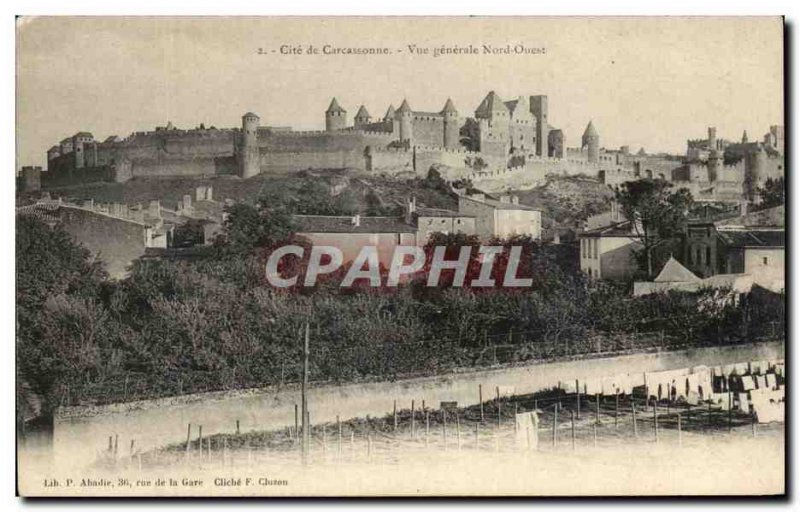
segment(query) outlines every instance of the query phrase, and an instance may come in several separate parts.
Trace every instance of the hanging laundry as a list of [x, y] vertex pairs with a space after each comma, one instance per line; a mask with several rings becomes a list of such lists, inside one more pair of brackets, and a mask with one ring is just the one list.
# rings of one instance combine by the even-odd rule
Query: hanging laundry
[[603, 390], [602, 385], [602, 380], [595, 378], [593, 379], [587, 379], [585, 382], [585, 387], [584, 392], [588, 395], [594, 395], [601, 394]]
[[738, 409], [744, 412], [749, 412], [749, 401], [747, 392], [739, 392], [738, 395]]
[[573, 394], [577, 393], [578, 387], [578, 381], [573, 379], [574, 380], [562, 381], [559, 383], [559, 387], [567, 394]]
[[496, 386], [496, 393], [501, 397], [513, 397], [515, 394], [515, 386]]
[[606, 377], [601, 380], [602, 394], [605, 396], [614, 396], [618, 394], [620, 390], [619, 381], [619, 376], [615, 376], [611, 377]]
[[766, 375], [766, 383], [768, 388], [771, 389], [775, 389], [777, 386], [777, 382], [776, 375], [772, 373]]
[[760, 374], [766, 374], [769, 368], [769, 362], [765, 360], [760, 360], [751, 363], [751, 373]]
[[749, 391], [755, 389], [755, 385], [754, 380], [752, 376], [744, 376], [741, 380], [741, 387], [742, 391]]

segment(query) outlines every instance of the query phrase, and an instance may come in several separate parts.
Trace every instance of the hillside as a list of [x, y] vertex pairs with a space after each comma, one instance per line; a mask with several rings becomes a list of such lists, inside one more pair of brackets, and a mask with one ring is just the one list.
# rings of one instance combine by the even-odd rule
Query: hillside
[[[173, 209], [186, 193], [194, 196], [194, 189], [199, 186], [213, 186], [213, 198], [218, 201], [229, 199], [236, 201], [253, 202], [260, 197], [265, 196], [297, 203], [297, 213], [325, 213], [325, 207], [341, 210], [341, 213], [386, 214], [405, 205], [409, 197], [416, 197], [418, 205], [434, 208], [458, 209], [457, 198], [440, 181], [417, 178], [396, 178], [378, 177], [351, 171], [304, 171], [295, 174], [261, 175], [246, 180], [231, 176], [207, 177], [134, 178], [125, 183], [100, 183], [50, 189], [51, 195], [78, 201], [92, 199], [98, 202], [116, 202], [128, 204], [146, 203], [152, 200], [160, 200], [163, 206]], [[329, 203], [320, 207], [322, 211], [313, 211], [316, 203]]]
[[512, 191], [508, 193], [515, 194], [519, 197], [520, 203], [541, 209], [543, 213], [543, 223], [545, 228], [560, 227], [567, 227], [574, 228], [577, 222], [581, 222], [589, 216], [608, 210], [610, 201], [615, 194], [612, 189], [594, 179], [581, 176], [557, 176], [549, 175], [545, 184], [529, 190]]

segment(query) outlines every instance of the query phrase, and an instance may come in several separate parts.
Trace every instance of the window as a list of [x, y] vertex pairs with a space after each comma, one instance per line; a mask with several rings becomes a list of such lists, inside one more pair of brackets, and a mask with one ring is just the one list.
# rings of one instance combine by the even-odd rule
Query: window
[[770, 261], [769, 262], [769, 257], [764, 257], [762, 258], [763, 264], [765, 266], [769, 265]]
[[708, 246], [706, 248], [706, 265], [710, 265], [711, 263], [711, 248], [712, 247]]
[[598, 257], [598, 244], [599, 240], [595, 238], [594, 243], [594, 258], [597, 259]]

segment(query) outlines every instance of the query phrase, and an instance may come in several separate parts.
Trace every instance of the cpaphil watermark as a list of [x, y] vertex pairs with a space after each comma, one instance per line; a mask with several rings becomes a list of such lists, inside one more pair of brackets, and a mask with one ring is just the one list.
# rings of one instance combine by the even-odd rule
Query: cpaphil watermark
[[[378, 246], [367, 245], [362, 247], [350, 264], [338, 286], [351, 287], [356, 281], [365, 280], [372, 287], [397, 287], [403, 279], [423, 277], [427, 287], [439, 287], [443, 272], [452, 272], [452, 280], [448, 279], [450, 287], [487, 288], [501, 286], [507, 288], [531, 287], [533, 283], [533, 278], [518, 276], [523, 250], [523, 246], [461, 246], [455, 259], [447, 257], [447, 251], [454, 251], [453, 246], [435, 246], [428, 254], [422, 246], [396, 246], [387, 268], [380, 262]], [[343, 251], [333, 246], [312, 246], [306, 255], [307, 248], [297, 245], [285, 245], [273, 250], [266, 263], [266, 278], [270, 285], [277, 288], [286, 288], [298, 286], [311, 287], [316, 285], [320, 277], [339, 273], [345, 266]], [[280, 268], [283, 261], [291, 256], [306, 262], [305, 272], [301, 270], [290, 276], [283, 275]], [[495, 266], [501, 255], [503, 260], [501, 267]], [[502, 274], [502, 280], [498, 279], [498, 273]], [[477, 249], [477, 255], [472, 253]]]

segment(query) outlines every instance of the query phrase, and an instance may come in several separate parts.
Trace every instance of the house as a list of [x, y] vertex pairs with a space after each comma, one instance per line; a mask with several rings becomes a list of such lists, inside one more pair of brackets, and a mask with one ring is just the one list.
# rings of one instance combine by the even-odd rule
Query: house
[[414, 222], [417, 228], [417, 245], [424, 245], [429, 240], [430, 236], [434, 233], [476, 235], [476, 216], [462, 213], [451, 210], [421, 207], [417, 207], [415, 201], [410, 203], [409, 207], [409, 211], [415, 219]]
[[687, 268], [703, 278], [719, 274], [750, 274], [764, 282], [775, 281], [769, 288], [773, 288], [784, 280], [785, 252], [785, 206], [781, 205], [776, 207], [754, 212], [743, 212], [739, 215], [723, 215], [715, 219], [690, 221], [688, 225], [684, 245], [684, 262]]
[[634, 275], [638, 268], [634, 253], [643, 247], [636, 234], [630, 221], [625, 220], [585, 231], [579, 235], [580, 245], [580, 268], [592, 278], [599, 279], [621, 280], [630, 278]]
[[727, 274], [718, 274], [704, 279], [697, 276], [673, 258], [670, 258], [662, 269], [658, 276], [651, 282], [634, 282], [633, 296], [642, 296], [660, 292], [675, 291], [694, 292], [705, 289], [720, 290], [731, 299], [736, 302], [742, 294], [749, 294], [755, 284], [774, 292], [782, 292], [782, 284], [778, 287], [773, 287], [774, 283], [769, 279], [745, 273]]
[[499, 200], [493, 199], [483, 194], [473, 194], [466, 196], [459, 196], [459, 213], [475, 217], [475, 232], [481, 239], [486, 240], [494, 237], [505, 238], [520, 235], [526, 235], [537, 240], [541, 238], [541, 211], [535, 208], [519, 204], [518, 196], [502, 195]]
[[316, 246], [332, 246], [342, 250], [344, 262], [353, 261], [364, 246], [377, 246], [379, 260], [382, 265], [389, 267], [396, 246], [412, 246], [417, 244], [417, 228], [399, 217], [369, 217], [358, 215], [346, 216], [293, 215], [297, 234], [303, 236]]

